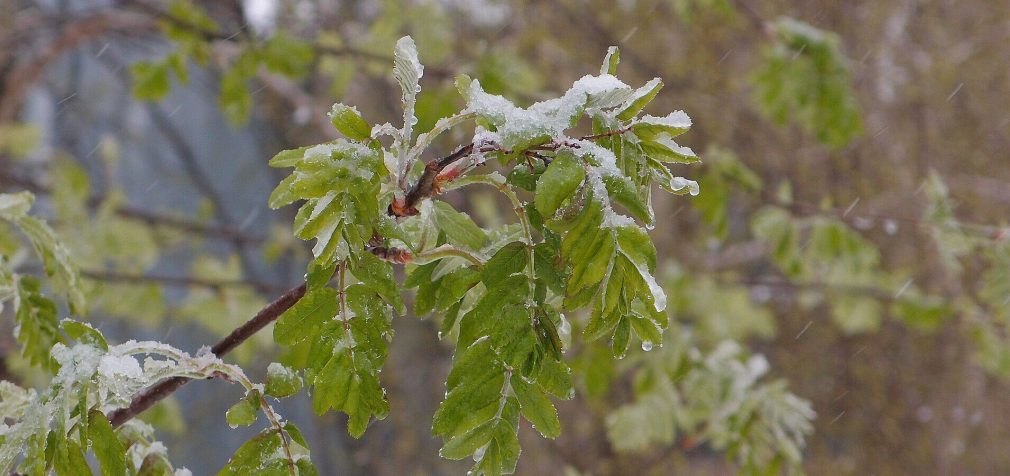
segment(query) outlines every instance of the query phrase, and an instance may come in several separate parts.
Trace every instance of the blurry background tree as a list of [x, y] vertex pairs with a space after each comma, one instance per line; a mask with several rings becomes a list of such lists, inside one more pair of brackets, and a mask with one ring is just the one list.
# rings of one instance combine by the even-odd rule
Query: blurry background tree
[[[545, 440], [524, 427], [519, 474], [553, 473], [562, 467], [591, 474], [725, 473], [763, 456], [748, 444], [781, 434], [760, 434], [762, 421], [790, 412], [766, 402], [803, 407], [786, 398], [781, 378], [818, 413], [803, 459], [808, 473], [901, 474], [1010, 472], [1007, 383], [1010, 373], [1010, 239], [1007, 235], [1010, 171], [1001, 164], [1010, 149], [1010, 71], [1006, 66], [1010, 5], [993, 2], [749, 2], [724, 0], [560, 1], [429, 0], [372, 2], [291, 0], [205, 1], [9, 0], [0, 5], [0, 179], [3, 191], [30, 190], [80, 263], [93, 324], [115, 339], [148, 336], [193, 352], [237, 326], [273, 297], [301, 280], [309, 249], [290, 234], [291, 210], [267, 213], [264, 204], [282, 173], [265, 166], [273, 153], [334, 137], [326, 112], [334, 101], [357, 105], [365, 116], [390, 121], [400, 116], [398, 89], [389, 74], [393, 45], [404, 33], [415, 37], [426, 72], [417, 110], [420, 131], [463, 106], [451, 79], [460, 72], [473, 76], [487, 90], [526, 104], [564, 90], [611, 45], [621, 46], [623, 80], [637, 85], [659, 76], [667, 83], [649, 111], [689, 110], [695, 123], [687, 142], [705, 161], [682, 175], [700, 178], [702, 195], [688, 199], [655, 195], [656, 240], [672, 324], [665, 347], [613, 362], [604, 346], [575, 347], [576, 398], [558, 404], [564, 430], [558, 440]], [[396, 340], [382, 376], [393, 410], [358, 441], [346, 437], [344, 416], [313, 418], [308, 400], [291, 399], [278, 407], [303, 428], [317, 466], [332, 474], [461, 473], [468, 464], [441, 460], [429, 424], [443, 393], [451, 349], [438, 341], [432, 320], [396, 319]], [[220, 415], [241, 393], [236, 389], [191, 384], [148, 416], [164, 434], [175, 461], [201, 474], [217, 470], [251, 433], [222, 428]], [[506, 206], [489, 191], [445, 196], [485, 225], [507, 221]], [[2, 378], [26, 385], [41, 382], [6, 330], [0, 343]], [[237, 358], [259, 382], [278, 351], [267, 334], [237, 349]], [[749, 421], [722, 421], [709, 416], [749, 409]], [[747, 442], [730, 438], [756, 428]]]

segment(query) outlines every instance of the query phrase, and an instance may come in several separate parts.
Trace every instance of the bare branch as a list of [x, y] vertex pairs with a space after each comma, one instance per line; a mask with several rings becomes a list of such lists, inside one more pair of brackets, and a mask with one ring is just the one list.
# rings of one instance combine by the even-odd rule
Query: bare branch
[[[170, 227], [182, 231], [207, 237], [240, 243], [258, 244], [266, 241], [265, 237], [249, 234], [230, 226], [207, 224], [177, 216], [157, 212], [127, 205], [120, 205], [113, 210], [120, 217], [141, 221], [149, 225]], [[17, 187], [38, 194], [52, 194], [51, 186], [17, 174], [0, 167], [0, 184]], [[92, 210], [97, 209], [107, 198], [103, 196], [98, 195], [87, 198], [87, 206]], [[0, 161], [11, 163], [8, 157], [0, 155]]]
[[[261, 310], [251, 319], [214, 345], [210, 350], [214, 355], [221, 357], [255, 334], [277, 318], [296, 303], [305, 293], [307, 285], [303, 284], [289, 290]], [[161, 381], [136, 395], [129, 406], [112, 412], [109, 417], [113, 427], [117, 427], [148, 409], [180, 388], [193, 379], [182, 377], [174, 377]]]

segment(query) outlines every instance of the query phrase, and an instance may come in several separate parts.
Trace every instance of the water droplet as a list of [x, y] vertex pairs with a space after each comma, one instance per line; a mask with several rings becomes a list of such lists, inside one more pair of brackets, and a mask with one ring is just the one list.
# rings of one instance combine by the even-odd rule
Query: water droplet
[[653, 343], [650, 341], [642, 341], [642, 342], [641, 346], [642, 350], [647, 352], [652, 350], [653, 348]]
[[420, 93], [421, 91], [421, 87], [418, 83], [415, 87], [415, 91], [416, 93]]
[[478, 462], [482, 460], [486, 451], [489, 445], [485, 445], [474, 452], [473, 458], [475, 462]]
[[571, 326], [570, 322], [566, 319], [564, 315], [560, 315], [560, 319], [561, 323], [558, 327], [558, 331], [559, 337], [562, 343], [563, 348], [569, 348], [571, 344]]

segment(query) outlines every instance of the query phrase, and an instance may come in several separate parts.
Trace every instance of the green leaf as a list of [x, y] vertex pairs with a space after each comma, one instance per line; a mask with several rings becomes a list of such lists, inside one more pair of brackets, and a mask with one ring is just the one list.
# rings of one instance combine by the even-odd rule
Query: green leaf
[[689, 147], [681, 146], [663, 134], [651, 140], [644, 140], [641, 144], [643, 152], [651, 158], [661, 162], [669, 162], [689, 164], [699, 162], [700, 159]]
[[[54, 468], [57, 476], [89, 476], [92, 474], [82, 449], [74, 439], [66, 439], [55, 443], [57, 447], [56, 453], [54, 457]], [[50, 433], [51, 437], [56, 433]], [[55, 439], [62, 439], [58, 437]]]
[[70, 320], [65, 320], [61, 322], [61, 326], [65, 333], [71, 338], [81, 343], [92, 346], [108, 352], [108, 344], [103, 335], [97, 330], [86, 323]]
[[560, 435], [561, 429], [561, 424], [558, 418], [557, 411], [553, 404], [540, 388], [525, 382], [518, 376], [513, 376], [511, 380], [512, 387], [520, 406], [522, 416], [528, 420], [544, 437], [553, 439]]
[[450, 204], [440, 201], [433, 201], [433, 207], [435, 220], [439, 228], [446, 233], [450, 243], [478, 251], [482, 249], [487, 240], [486, 234], [467, 214], [456, 211]]
[[545, 241], [537, 244], [534, 248], [534, 262], [536, 277], [539, 280], [543, 281], [550, 290], [557, 294], [564, 294], [564, 271], [560, 266], [559, 252], [556, 246], [550, 244]]
[[289, 368], [277, 362], [273, 362], [267, 366], [267, 377], [264, 392], [268, 395], [277, 398], [281, 398], [289, 396], [299, 392], [302, 387], [302, 380], [296, 372]]
[[269, 166], [279, 168], [293, 167], [302, 160], [306, 152], [310, 147], [295, 148], [297, 149], [284, 150], [275, 155], [268, 163]]
[[448, 459], [457, 460], [471, 456], [477, 449], [487, 444], [491, 439], [496, 429], [496, 420], [492, 419], [459, 436], [449, 439], [439, 452], [441, 456]]
[[[347, 413], [349, 417], [348, 426], [348, 433], [358, 439], [364, 432], [373, 414], [380, 420], [388, 414], [389, 406], [375, 376], [366, 374], [352, 374], [347, 380], [335, 382], [342, 389], [347, 389], [346, 393], [336, 393], [335, 398], [343, 404], [338, 409]], [[328, 387], [321, 385], [317, 388], [324, 389]]]
[[[226, 466], [219, 472], [217, 476], [226, 476], [263, 475], [280, 476], [289, 474], [289, 461], [282, 446], [281, 436], [275, 428], [267, 428], [242, 445], [229, 460]], [[308, 451], [304, 444], [304, 439], [291, 424], [285, 424], [285, 431], [291, 438], [290, 444], [293, 458], [299, 459], [308, 455]], [[315, 469], [298, 462], [298, 469], [306, 468], [311, 475]]]
[[544, 362], [540, 373], [537, 377], [537, 382], [544, 391], [558, 398], [569, 400], [574, 398], [575, 393], [572, 375], [572, 370], [564, 361], [551, 361], [549, 360]]
[[26, 356], [33, 365], [40, 365], [51, 366], [50, 353], [53, 346], [58, 343], [65, 343], [64, 338], [60, 336], [56, 305], [40, 293], [40, 283], [38, 279], [30, 276], [21, 276], [18, 282], [18, 304], [14, 318], [18, 331], [16, 335], [18, 341], [22, 346], [22, 355]]
[[545, 217], [553, 216], [562, 203], [575, 192], [585, 177], [585, 170], [577, 158], [572, 153], [559, 153], [547, 168], [538, 181], [536, 187], [535, 202], [537, 210]]
[[623, 175], [604, 175], [602, 179], [611, 200], [621, 205], [635, 218], [643, 222], [651, 224], [654, 218], [652, 211], [646, 202], [640, 195], [634, 184], [630, 179]]
[[335, 103], [329, 114], [333, 126], [342, 134], [350, 139], [362, 141], [369, 139], [371, 135], [371, 128], [365, 120], [361, 116], [356, 108], [347, 106], [340, 103]]
[[131, 65], [129, 69], [133, 80], [133, 95], [137, 100], [146, 101], [156, 101], [162, 99], [168, 94], [170, 87], [167, 64], [162, 63], [138, 62]]
[[351, 271], [367, 287], [388, 303], [401, 315], [406, 311], [400, 292], [399, 286], [394, 278], [392, 264], [381, 260], [370, 253], [363, 253]]
[[349, 314], [340, 316], [324, 328], [313, 347], [313, 352], [329, 352], [316, 358], [314, 377], [313, 407], [319, 415], [331, 408], [348, 413], [348, 432], [355, 437], [361, 437], [373, 416], [379, 419], [385, 418], [389, 410], [389, 404], [377, 377], [388, 352], [388, 340], [391, 336], [392, 331], [389, 325], [391, 314], [387, 305], [367, 287], [357, 284], [346, 289]]
[[245, 426], [252, 425], [256, 421], [260, 405], [258, 392], [253, 391], [248, 395], [229, 408], [226, 413], [226, 419], [229, 425], [233, 428], [240, 426]]
[[435, 302], [435, 310], [444, 311], [450, 308], [453, 304], [457, 304], [469, 290], [475, 286], [480, 281], [481, 273], [471, 268], [460, 268], [445, 276], [439, 280]]
[[88, 413], [88, 429], [89, 439], [103, 475], [108, 476], [127, 474], [126, 448], [117, 436], [111, 424], [104, 414], [96, 409]]
[[319, 326], [337, 314], [338, 304], [338, 290], [324, 287], [308, 292], [297, 302], [280, 316], [274, 328], [274, 338], [279, 344], [292, 345], [312, 335]]
[[609, 46], [599, 74], [605, 74], [616, 75], [617, 67], [620, 60], [620, 55], [619, 48], [615, 46]]
[[72, 312], [78, 314], [87, 314], [86, 301], [81, 286], [79, 274], [76, 265], [71, 258], [70, 253], [65, 244], [60, 241], [53, 230], [43, 221], [30, 216], [22, 216], [16, 223], [24, 234], [29, 238], [37, 255], [42, 260], [45, 273], [53, 279], [54, 283], [66, 296]]
[[247, 86], [248, 75], [240, 67], [235, 66], [222, 75], [220, 85], [219, 105], [224, 115], [232, 126], [241, 126], [247, 122], [252, 108], [252, 98]]
[[268, 206], [272, 209], [277, 209], [295, 202], [300, 198], [298, 192], [294, 186], [300, 177], [294, 174], [292, 174], [283, 179], [272, 192], [268, 200]]
[[508, 398], [502, 408], [501, 416], [492, 435], [481, 456], [472, 469], [470, 473], [476, 476], [482, 475], [495, 476], [514, 473], [521, 449], [517, 434], [518, 430], [518, 406], [514, 398]]
[[663, 86], [663, 81], [659, 78], [654, 78], [635, 91], [632, 96], [625, 104], [617, 115], [617, 120], [626, 121], [631, 119], [638, 115], [643, 108], [654, 99]]
[[754, 87], [754, 96], [763, 113], [778, 124], [793, 122], [815, 135], [819, 141], [835, 149], [843, 147], [863, 133], [862, 117], [853, 87], [848, 61], [841, 48], [841, 42], [837, 35], [791, 18], [783, 18], [773, 23], [772, 27], [776, 37], [773, 45], [764, 51], [762, 66], [750, 77]]
[[664, 117], [658, 117], [647, 115], [635, 121], [631, 127], [635, 135], [644, 140], [654, 140], [663, 136], [672, 138], [682, 134], [690, 129], [692, 122], [689, 116], [682, 111], [676, 111]]
[[489, 290], [494, 288], [498, 284], [502, 282], [511, 275], [523, 272], [526, 268], [528, 264], [528, 255], [527, 244], [516, 241], [507, 244], [501, 248], [488, 260], [483, 269], [481, 275], [481, 280]]
[[615, 228], [615, 236], [622, 253], [628, 255], [631, 260], [636, 263], [644, 264], [649, 272], [654, 272], [657, 265], [657, 254], [655, 246], [645, 230], [636, 226], [623, 226]]
[[626, 355], [630, 341], [630, 323], [628, 318], [621, 318], [617, 324], [612, 343], [613, 354], [615, 358], [622, 358]]
[[586, 287], [592, 286], [600, 282], [605, 276], [611, 264], [616, 247], [616, 243], [612, 230], [608, 228], [602, 228], [593, 233], [592, 238], [584, 237], [582, 242], [574, 248], [568, 258], [573, 270], [567, 284], [567, 293], [571, 295]]
[[532, 169], [527, 164], [519, 164], [515, 166], [509, 174], [507, 182], [512, 185], [516, 186], [528, 191], [532, 192], [536, 191], [537, 181], [540, 175], [544, 172], [545, 168], [542, 161], [537, 161]]
[[301, 77], [308, 73], [314, 56], [314, 50], [308, 43], [296, 39], [284, 32], [277, 32], [265, 41], [260, 52], [260, 57], [265, 67], [270, 71], [290, 77]]

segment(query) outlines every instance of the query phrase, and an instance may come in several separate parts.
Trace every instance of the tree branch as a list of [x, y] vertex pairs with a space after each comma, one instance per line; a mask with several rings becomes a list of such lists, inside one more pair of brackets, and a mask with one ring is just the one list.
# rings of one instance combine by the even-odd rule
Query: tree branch
[[470, 155], [473, 151], [473, 143], [460, 147], [454, 152], [446, 157], [428, 162], [421, 177], [406, 193], [402, 200], [395, 198], [387, 209], [388, 215], [400, 217], [413, 216], [419, 213], [416, 206], [422, 199], [438, 193], [438, 184], [437, 177], [448, 166], [457, 161]]
[[[210, 350], [214, 355], [221, 357], [255, 334], [290, 308], [305, 294], [307, 285], [303, 284], [289, 290], [261, 310], [251, 319], [215, 344]], [[118, 427], [127, 421], [143, 412], [180, 388], [193, 379], [182, 377], [175, 377], [161, 381], [135, 396], [129, 406], [112, 412], [109, 416], [110, 421], [114, 427]]]
[[110, 270], [90, 269], [80, 269], [81, 276], [95, 280], [108, 282], [132, 284], [147, 283], [159, 283], [167, 286], [184, 287], [200, 287], [218, 290], [228, 287], [237, 287], [246, 286], [260, 293], [281, 293], [287, 291], [285, 287], [269, 283], [237, 279], [231, 280], [225, 280], [205, 279], [187, 276], [171, 276], [163, 275], [122, 273]]
[[[266, 241], [264, 237], [245, 233], [231, 226], [206, 224], [184, 218], [161, 213], [127, 205], [116, 206], [114, 212], [121, 217], [141, 221], [150, 225], [171, 227], [183, 231], [208, 237], [239, 243], [257, 244]], [[38, 194], [51, 194], [53, 190], [50, 186], [29, 178], [18, 175], [0, 167], [0, 184], [17, 187]], [[86, 205], [93, 210], [98, 209], [107, 198], [100, 195], [88, 197]], [[0, 154], [0, 162], [10, 162], [9, 157]]]

